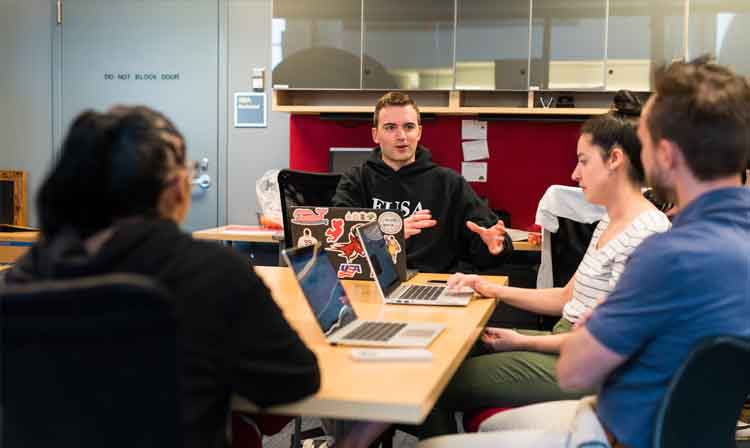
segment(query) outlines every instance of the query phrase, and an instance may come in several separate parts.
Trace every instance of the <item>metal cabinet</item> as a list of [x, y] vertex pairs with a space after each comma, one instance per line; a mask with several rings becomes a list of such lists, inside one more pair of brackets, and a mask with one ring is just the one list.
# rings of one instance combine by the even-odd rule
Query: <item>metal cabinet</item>
[[601, 92], [623, 89], [650, 91], [653, 68], [678, 59], [709, 53], [744, 74], [750, 74], [750, 57], [741, 48], [750, 35], [750, 1], [739, 0], [409, 0], [274, 0], [272, 25], [273, 84], [278, 88], [301, 89], [363, 89], [524, 91], [532, 87], [544, 91], [568, 91]]
[[453, 74], [454, 34], [454, 0], [365, 0], [363, 14], [363, 64], [362, 87], [366, 89], [451, 90], [454, 84]]
[[688, 58], [694, 58], [706, 54], [712, 55], [718, 62], [729, 66], [739, 73], [750, 77], [750, 53], [747, 49], [747, 43], [750, 39], [750, 3], [746, 0], [690, 0], [688, 31], [688, 45], [687, 52]]
[[531, 5], [530, 0], [459, 0], [457, 4], [455, 74], [455, 90], [528, 90], [529, 53], [529, 36]]
[[273, 4], [271, 49], [272, 59], [272, 81], [275, 88], [359, 89], [361, 85], [361, 45], [362, 35], [361, 28], [362, 10], [360, 1], [342, 0], [275, 0]]
[[683, 56], [684, 18], [684, 0], [609, 0], [607, 52], [605, 84], [607, 90], [614, 91], [621, 89], [627, 89], [639, 91], [649, 91], [651, 87], [651, 75], [654, 68], [666, 64]]

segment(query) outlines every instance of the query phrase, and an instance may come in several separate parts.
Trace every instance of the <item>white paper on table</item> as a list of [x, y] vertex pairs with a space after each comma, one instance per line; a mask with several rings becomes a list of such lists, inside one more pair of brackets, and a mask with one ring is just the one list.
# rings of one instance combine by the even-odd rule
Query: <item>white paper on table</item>
[[487, 182], [487, 162], [462, 162], [462, 174], [465, 179], [469, 182]]
[[513, 242], [517, 241], [521, 241], [528, 240], [529, 232], [518, 229], [508, 228], [506, 228], [506, 232], [511, 238]]
[[489, 152], [488, 145], [486, 140], [473, 140], [471, 141], [466, 141], [462, 142], [463, 156], [463, 161], [471, 161], [489, 159]]
[[462, 139], [480, 139], [487, 140], [487, 121], [469, 120], [462, 120]]

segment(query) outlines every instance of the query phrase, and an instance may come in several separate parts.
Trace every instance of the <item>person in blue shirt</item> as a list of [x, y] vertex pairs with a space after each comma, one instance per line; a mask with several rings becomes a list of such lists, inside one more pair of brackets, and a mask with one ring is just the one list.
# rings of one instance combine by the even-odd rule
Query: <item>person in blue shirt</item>
[[571, 426], [585, 408], [594, 416], [592, 424], [613, 447], [643, 448], [652, 446], [655, 417], [672, 376], [696, 344], [706, 336], [727, 335], [750, 337], [750, 285], [750, 189], [741, 186], [739, 174], [750, 156], [750, 82], [728, 69], [703, 59], [689, 63], [678, 62], [656, 72], [655, 89], [642, 114], [638, 132], [642, 145], [642, 159], [648, 182], [663, 197], [675, 197], [678, 209], [671, 231], [649, 237], [635, 249], [614, 291], [564, 341], [556, 368], [560, 387], [570, 391], [600, 389], [596, 400], [552, 402], [524, 407], [497, 414], [483, 423], [479, 430], [519, 429], [491, 434], [451, 436], [434, 439], [424, 447], [469, 446], [489, 437], [498, 446], [564, 446], [576, 433]]

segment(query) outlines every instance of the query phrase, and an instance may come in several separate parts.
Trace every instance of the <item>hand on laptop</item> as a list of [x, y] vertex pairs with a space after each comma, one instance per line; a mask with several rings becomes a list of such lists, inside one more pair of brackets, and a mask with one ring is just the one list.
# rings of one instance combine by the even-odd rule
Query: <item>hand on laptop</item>
[[471, 221], [467, 221], [466, 224], [467, 228], [473, 232], [478, 234], [484, 242], [491, 254], [496, 255], [500, 254], [504, 248], [504, 240], [506, 232], [503, 220], [498, 220], [496, 224], [488, 228], [482, 227]]
[[447, 287], [449, 291], [453, 291], [458, 290], [463, 287], [469, 287], [482, 296], [487, 297], [498, 297], [497, 285], [482, 279], [479, 275], [456, 273], [449, 277], [447, 281]]
[[414, 235], [421, 233], [422, 229], [432, 227], [436, 225], [437, 221], [432, 218], [430, 210], [424, 209], [416, 212], [404, 220], [404, 237], [407, 239]]
[[515, 331], [510, 329], [491, 327], [486, 327], [481, 335], [481, 339], [484, 344], [495, 352], [501, 352], [517, 350], [522, 348], [523, 335]]

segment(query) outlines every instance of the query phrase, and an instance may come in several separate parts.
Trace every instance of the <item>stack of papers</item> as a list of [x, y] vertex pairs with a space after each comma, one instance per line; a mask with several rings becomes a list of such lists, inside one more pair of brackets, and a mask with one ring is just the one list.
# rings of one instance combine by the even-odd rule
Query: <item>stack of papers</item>
[[529, 232], [517, 229], [507, 228], [506, 227], [506, 231], [510, 236], [512, 241], [523, 241], [528, 239]]

